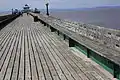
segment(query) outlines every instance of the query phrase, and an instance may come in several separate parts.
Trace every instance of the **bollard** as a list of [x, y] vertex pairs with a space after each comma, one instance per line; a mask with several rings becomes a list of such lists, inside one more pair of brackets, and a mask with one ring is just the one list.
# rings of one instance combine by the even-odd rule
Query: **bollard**
[[39, 21], [38, 16], [34, 16], [34, 22], [38, 22]]
[[73, 39], [69, 38], [69, 47], [74, 47], [75, 45], [75, 41]]

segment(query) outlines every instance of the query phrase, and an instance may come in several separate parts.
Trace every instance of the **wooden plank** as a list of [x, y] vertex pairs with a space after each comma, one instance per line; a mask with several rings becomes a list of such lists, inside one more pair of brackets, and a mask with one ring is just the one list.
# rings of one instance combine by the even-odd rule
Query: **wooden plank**
[[[85, 61], [81, 60], [83, 61], [78, 60], [80, 59], [78, 58], [74, 55], [74, 59], [75, 59], [79, 62], [77, 63], [82, 63], [80, 64], [87, 69], [86, 73], [88, 70], [88, 74], [90, 74], [97, 78], [98, 79], [102, 79], [109, 80], [111, 79], [106, 76], [105, 75], [105, 74], [100, 72], [96, 67], [95, 69], [95, 65], [93, 68], [93, 66], [90, 62], [89, 65], [83, 64], [84, 62], [85, 64]], [[85, 65], [89, 67], [90, 68], [85, 67]], [[76, 65], [80, 66], [78, 64]], [[88, 62], [86, 62], [86, 63], [87, 63]], [[89, 75], [88, 76], [89, 78]]]
[[10, 36], [11, 35], [15, 32], [12, 30], [16, 30], [16, 28], [12, 29], [14, 26], [10, 25], [9, 27], [11, 27], [11, 29], [7, 29], [7, 31], [5, 30], [6, 31], [2, 30], [5, 31], [3, 33], [4, 35], [0, 37], [0, 43], [1, 47], [0, 45], [1, 49], [2, 49], [6, 42]]
[[[71, 53], [72, 55], [67, 55], [72, 58], [71, 59], [73, 59], [74, 62], [76, 62], [76, 65], [78, 65], [78, 67], [82, 68], [81, 70], [83, 71], [83, 73], [88, 71], [89, 73], [87, 73], [88, 74], [88, 78], [91, 79], [90, 75], [93, 76], [93, 78], [95, 78], [95, 79], [102, 79], [102, 75], [105, 75], [102, 73], [102, 75], [99, 74], [100, 75], [96, 74], [96, 72], [99, 73], [97, 69], [96, 71], [90, 66], [89, 65], [86, 65], [88, 63], [84, 61], [81, 61], [81, 59], [80, 58], [78, 58], [79, 60], [76, 61], [75, 58], [77, 58], [73, 53], [70, 52], [70, 51], [65, 51], [70, 54]], [[91, 73], [95, 73], [95, 75], [93, 75]], [[110, 80], [107, 77], [106, 80]], [[63, 48], [64, 51], [64, 48], [63, 47], [60, 47]], [[72, 56], [74, 56], [73, 58]], [[83, 68], [85, 68], [83, 69]], [[103, 79], [105, 78], [105, 77]], [[81, 66], [81, 67], [80, 67]]]
[[[71, 64], [71, 63], [69, 64], [67, 60], [61, 56], [61, 60], [64, 60], [62, 61], [67, 68], [70, 72], [71, 74], [74, 78], [74, 79], [79, 80], [80, 78], [75, 71], [74, 69], [73, 71], [73, 69], [70, 64]], [[56, 53], [60, 54], [59, 51], [58, 52], [55, 46], [53, 49], [57, 52]], [[50, 46], [52, 49], [52, 45], [53, 44], [50, 44], [46, 46]], [[45, 40], [45, 37], [44, 38]], [[47, 38], [46, 39], [47, 41]], [[50, 41], [50, 40], [49, 39], [49, 41]], [[63, 51], [63, 53], [64, 53], [64, 52]], [[60, 58], [60, 55], [59, 56]], [[74, 64], [72, 64], [72, 65], [73, 65]], [[56, 50], [55, 50], [55, 49], [56, 49]]]
[[[40, 79], [39, 75], [40, 76], [41, 73], [40, 73], [42, 71], [39, 69], [39, 66], [40, 66], [40, 62], [38, 66], [39, 58], [37, 55], [36, 47], [34, 41], [37, 41], [33, 39], [33, 35], [32, 32], [33, 30], [31, 31], [31, 36], [30, 37], [31, 37], [31, 45], [32, 45], [32, 50], [33, 50], [33, 58], [34, 58], [35, 66], [36, 68], [37, 77], [38, 77], [38, 79]], [[38, 69], [40, 72], [38, 72]], [[44, 76], [41, 76], [41, 77], [44, 77]], [[40, 73], [40, 74], [39, 73]]]
[[[13, 28], [15, 26], [9, 25], [11, 26], [6, 26], [6, 30], [3, 30], [3, 28], [0, 32], [1, 32], [0, 39], [5, 39], [5, 37], [11, 33], [13, 29], [9, 29], [9, 27]], [[1, 44], [1, 40], [0, 42]]]
[[[69, 51], [66, 51], [68, 49], [64, 47], [63, 45], [61, 44], [61, 46], [57, 49], [60, 50], [64, 52], [64, 54], [68, 54], [68, 56], [71, 56], [71, 59], [74, 59], [75, 58], [70, 55], [70, 53], [73, 55], [75, 55]], [[94, 75], [91, 75], [92, 76], [96, 77], [96, 79], [101, 79], [101, 77], [100, 76], [98, 76], [98, 74], [95, 73], [95, 71], [94, 72], [95, 74]], [[57, 44], [55, 44], [57, 48], [58, 47], [58, 42], [54, 38], [53, 36], [51, 41], [55, 41]], [[89, 70], [91, 69], [91, 70], [94, 70], [90, 68]], [[73, 60], [73, 61], [76, 61], [76, 60]], [[76, 63], [76, 64], [79, 64], [79, 63]], [[87, 67], [85, 67], [87, 69]], [[90, 76], [90, 74], [88, 76]], [[91, 71], [88, 71], [91, 72]], [[81, 72], [84, 73], [84, 72]], [[60, 48], [60, 47], [62, 47]], [[66, 53], [66, 52], [68, 52]], [[79, 61], [81, 61], [79, 60]], [[93, 71], [92, 72], [93, 73]], [[47, 32], [46, 32], [47, 33]], [[47, 38], [48, 38], [48, 37]], [[50, 39], [49, 39], [50, 40]], [[54, 43], [54, 42], [53, 42]], [[60, 42], [61, 43], [61, 42]], [[63, 48], [63, 49], [62, 49]], [[62, 50], [61, 49], [62, 49]], [[70, 53], [69, 52], [70, 52]], [[65, 55], [64, 55], [65, 56]], [[76, 56], [75, 56], [76, 57]], [[83, 62], [83, 61], [82, 61]], [[84, 64], [85, 65], [85, 64]], [[79, 65], [80, 66], [80, 65]], [[83, 69], [83, 68], [82, 69]], [[83, 75], [82, 75], [83, 76]], [[96, 75], [97, 75], [97, 76]], [[106, 78], [107, 79], [107, 78]]]
[[[30, 16], [23, 15], [23, 17], [21, 17], [10, 25], [5, 28], [1, 29], [4, 30], [0, 33], [0, 37], [2, 41], [1, 43], [2, 45], [2, 52], [0, 62], [0, 66], [4, 65], [3, 66], [1, 69], [0, 74], [0, 79], [3, 80], [7, 80], [5, 79], [12, 80], [90, 80], [88, 79], [97, 80], [110, 80], [109, 78], [104, 75], [105, 74], [101, 72], [95, 68], [94, 67], [93, 65], [83, 60], [82, 58], [75, 56], [68, 46], [68, 44], [58, 37], [56, 37], [56, 34], [50, 32], [50, 30], [45, 26], [44, 26], [38, 22], [37, 23], [33, 22], [31, 21], [33, 21]], [[3, 53], [3, 57], [2, 55]]]
[[[33, 38], [31, 39], [34, 41], [33, 46], [35, 54], [35, 58], [37, 63], [38, 72], [39, 78], [41, 80], [45, 80], [45, 77], [42, 64], [39, 56], [40, 56], [41, 51], [40, 51], [38, 43], [36, 37], [35, 32], [33, 32], [32, 35]], [[35, 50], [35, 48], [36, 48], [36, 49]]]
[[[66, 67], [60, 59], [56, 54], [57, 53], [54, 53], [54, 51], [51, 52], [55, 54], [52, 55], [54, 55], [59, 64], [61, 67], [61, 69], [63, 69], [65, 75], [69, 80], [73, 80], [73, 78], [69, 72]], [[44, 43], [43, 40], [40, 39], [43, 37], [41, 36], [39, 36], [40, 41], [41, 40], [41, 43]], [[55, 55], [56, 55], [57, 56], [55, 56]]]
[[[59, 65], [56, 61], [54, 57], [52, 55], [50, 51], [49, 52], [47, 48], [47, 53], [50, 58], [53, 65], [54, 65], [54, 69], [55, 68], [57, 73], [54, 74], [58, 74], [59, 78], [62, 80], [66, 80], [66, 78], [63, 73]], [[36, 30], [35, 32], [37, 32]], [[35, 35], [37, 35], [36, 33]]]
[[21, 51], [22, 39], [22, 31], [19, 31], [19, 38], [20, 36], [18, 46], [16, 53], [16, 59], [14, 65], [13, 73], [11, 79], [12, 80], [17, 80], [19, 75], [19, 71], [20, 63]]
[[32, 47], [31, 43], [31, 39], [30, 36], [31, 38], [31, 33], [29, 31], [28, 35], [29, 47], [29, 54], [30, 60], [31, 64], [30, 62], [31, 66], [32, 78], [32, 80], [38, 80], [38, 75], [36, 70], [36, 66], [34, 60]]
[[2, 44], [3, 42], [3, 47], [1, 43], [0, 46], [1, 44], [0, 49], [1, 53], [0, 56], [0, 60], [3, 55], [2, 52], [5, 50], [6, 46], [7, 45], [8, 45], [11, 37], [10, 36], [12, 35], [9, 34], [6, 38], [5, 40], [4, 38]]
[[13, 71], [14, 65], [16, 58], [16, 52], [19, 38], [19, 33], [17, 31], [15, 38], [16, 36], [15, 40], [16, 39], [15, 41], [15, 45], [13, 47], [11, 59], [9, 63], [9, 64], [6, 75], [5, 80], [10, 80], [12, 75], [13, 75]]
[[0, 42], [1, 48], [2, 49], [8, 39], [10, 35], [10, 33], [5, 35], [3, 36], [5, 37], [0, 38]]
[[1, 39], [5, 37], [5, 35], [9, 33], [10, 31], [11, 33], [11, 30], [7, 28], [11, 27], [15, 27], [10, 24], [8, 25], [1, 30], [0, 33], [0, 37]]
[[16, 23], [18, 20], [16, 18], [16, 20], [9, 24], [0, 31], [1, 35], [0, 33], [0, 43], [1, 45], [3, 41], [6, 37], [7, 36], [13, 32], [13, 30], [16, 30], [16, 28], [13, 28]]
[[25, 76], [24, 71], [24, 31], [22, 29], [22, 39], [21, 52], [20, 62], [19, 65], [20, 63], [19, 67], [20, 65], [19, 69], [19, 73], [18, 80], [21, 80], [19, 79], [24, 80], [24, 74]]
[[0, 73], [0, 78], [3, 80], [5, 78], [9, 64], [10, 60], [11, 60], [13, 47], [15, 43], [16, 38], [14, 38], [16, 34], [15, 32], [13, 36], [12, 35], [13, 42], [10, 44], [12, 44], [9, 50], [8, 54], [4, 63], [4, 65]]
[[9, 37], [9, 38], [7, 42], [5, 43], [9, 43], [3, 46], [5, 47], [1, 50], [0, 59], [0, 64], [1, 62], [0, 67], [0, 72], [2, 68], [2, 67], [7, 56], [7, 54], [10, 48], [12, 41], [12, 35], [7, 37]]
[[[70, 59], [68, 61], [70, 61], [69, 63], [72, 64], [71, 66], [73, 67], [74, 70], [76, 71], [76, 73], [79, 75], [79, 74], [83, 74], [83, 72], [80, 73], [80, 71], [76, 65], [74, 65], [74, 63]], [[51, 41], [52, 44], [57, 45], [57, 46], [52, 46], [53, 48], [56, 48], [56, 49], [60, 50], [60, 52], [66, 54], [66, 52], [60, 48], [61, 47], [57, 48], [58, 46], [57, 44], [55, 44], [55, 42], [52, 42], [52, 40]], [[80, 78], [79, 79], [82, 78], [83, 76], [80, 75]], [[68, 59], [66, 55], [66, 59]], [[85, 79], [85, 76], [84, 79]], [[67, 50], [67, 49], [65, 48]], [[63, 47], [64, 48], [64, 47]], [[61, 51], [62, 51], [62, 52]], [[87, 80], [87, 79], [86, 80]]]
[[[66, 51], [67, 49], [65, 50], [65, 49], [63, 45], [61, 45], [58, 49], [63, 49], [61, 51], [65, 52], [65, 54], [69, 55], [67, 57], [70, 57], [79, 68], [80, 69], [82, 70], [80, 72], [82, 72], [82, 74], [85, 74], [85, 75], [81, 75], [82, 76], [85, 76], [81, 78], [85, 78], [85, 77], [87, 78], [88, 77], [89, 79], [96, 79], [99, 78], [100, 79], [101, 77], [100, 76], [93, 76], [92, 74], [90, 74], [91, 71], [93, 72], [95, 72], [95, 71], [92, 71], [91, 67], [88, 66], [85, 64], [86, 62], [79, 60], [79, 62], [75, 60], [75, 57], [72, 56], [75, 55], [69, 51]], [[66, 56], [66, 55], [63, 55], [63, 56]], [[77, 71], [79, 71], [78, 69]], [[87, 72], [86, 74], [85, 72]], [[76, 69], [77, 67], [75, 68]], [[56, 47], [57, 47], [57, 46]], [[61, 47], [61, 48], [60, 47]], [[84, 64], [83, 63], [84, 63]], [[82, 65], [81, 65], [82, 64]], [[86, 66], [85, 65], [86, 65]], [[89, 70], [90, 70], [90, 71]], [[78, 74], [79, 74], [79, 73]], [[86, 76], [87, 75], [87, 76]]]
[[[40, 47], [41, 52], [40, 57], [42, 64], [45, 76], [45, 79], [52, 80], [52, 77], [49, 71], [49, 69], [46, 61], [43, 54], [45, 54], [44, 49], [42, 43], [42, 41], [41, 43], [39, 38], [38, 42], [40, 46], [39, 49]], [[38, 37], [37, 38], [38, 40]]]
[[32, 77], [31, 73], [30, 66], [29, 54], [28, 47], [28, 33], [26, 29], [25, 34], [25, 54], [24, 52], [25, 56], [25, 64], [26, 62], [25, 67], [25, 80], [31, 80], [32, 79], [31, 75]]
[[54, 80], [59, 80], [58, 74], [57, 73], [51, 60], [48, 55], [49, 54], [50, 54], [49, 50], [48, 49], [45, 45], [46, 44], [43, 44], [44, 48], [44, 50], [45, 50], [43, 55], [44, 55], [46, 61], [50, 72]]

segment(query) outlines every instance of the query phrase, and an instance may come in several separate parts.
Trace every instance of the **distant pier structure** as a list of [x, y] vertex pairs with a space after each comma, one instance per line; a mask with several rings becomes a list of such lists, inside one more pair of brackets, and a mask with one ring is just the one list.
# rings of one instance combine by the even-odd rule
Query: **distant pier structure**
[[26, 4], [25, 5], [23, 8], [23, 12], [25, 12], [26, 13], [31, 11], [29, 6], [30, 5]]

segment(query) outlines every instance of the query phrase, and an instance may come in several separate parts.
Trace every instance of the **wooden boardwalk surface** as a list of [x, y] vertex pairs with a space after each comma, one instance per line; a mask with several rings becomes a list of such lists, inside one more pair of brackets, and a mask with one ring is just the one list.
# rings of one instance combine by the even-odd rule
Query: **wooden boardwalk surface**
[[47, 28], [47, 27], [38, 22], [37, 23], [33, 22], [33, 20], [31, 16], [27, 16], [25, 13], [22, 18], [21, 16], [0, 31], [0, 80], [111, 80], [111, 77], [106, 76], [107, 74], [103, 72], [98, 69], [93, 65], [92, 64], [85, 61], [81, 58], [75, 55], [70, 49], [67, 44], [63, 41], [59, 39], [52, 33]]

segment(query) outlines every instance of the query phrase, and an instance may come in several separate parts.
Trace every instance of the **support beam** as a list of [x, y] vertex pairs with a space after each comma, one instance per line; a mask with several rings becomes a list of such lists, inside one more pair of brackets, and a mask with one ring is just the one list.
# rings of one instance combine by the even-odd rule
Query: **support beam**
[[63, 38], [64, 36], [64, 41], [66, 39], [66, 35], [64, 33]]
[[58, 36], [60, 33], [58, 30], [57, 32]]
[[38, 16], [34, 16], [34, 22], [38, 22], [39, 21]]
[[43, 23], [45, 27], [47, 25], [44, 21]]
[[51, 32], [55, 32], [57, 30], [55, 28], [51, 27], [50, 26]]
[[43, 21], [40, 19], [39, 18], [40, 22], [41, 23], [43, 24]]
[[49, 27], [49, 24], [46, 24], [47, 27]]
[[74, 47], [75, 45], [75, 41], [73, 39], [69, 38], [69, 47]]
[[87, 47], [87, 58], [90, 58], [90, 51]]
[[114, 75], [113, 73], [114, 77], [114, 78], [118, 78], [120, 74], [120, 70], [119, 72], [120, 68], [118, 65], [117, 65], [113, 63], [114, 65]]

